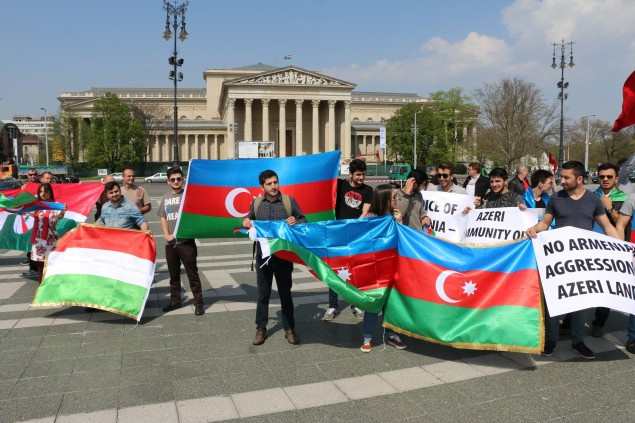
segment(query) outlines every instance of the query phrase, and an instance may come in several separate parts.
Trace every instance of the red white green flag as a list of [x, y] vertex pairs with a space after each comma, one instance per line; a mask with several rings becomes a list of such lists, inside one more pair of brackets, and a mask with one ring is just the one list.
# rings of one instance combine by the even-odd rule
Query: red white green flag
[[156, 246], [153, 238], [145, 232], [107, 227], [98, 225], [82, 224], [61, 238], [56, 247], [47, 258], [42, 282], [31, 305], [36, 306], [80, 306], [96, 308], [130, 317], [137, 320], [141, 318], [154, 276], [156, 257]]

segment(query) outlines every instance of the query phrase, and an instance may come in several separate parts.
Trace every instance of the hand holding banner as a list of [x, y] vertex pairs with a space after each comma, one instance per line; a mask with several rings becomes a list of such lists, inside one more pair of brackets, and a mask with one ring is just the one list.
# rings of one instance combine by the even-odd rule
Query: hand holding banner
[[489, 244], [516, 240], [524, 237], [526, 229], [534, 225], [538, 222], [538, 216], [544, 213], [544, 209], [529, 209], [522, 211], [515, 207], [504, 207], [506, 208], [478, 209], [470, 211], [467, 216], [466, 228], [461, 240], [462, 243], [477, 244]]
[[422, 191], [423, 206], [426, 213], [432, 221], [432, 229], [437, 237], [445, 239], [452, 242], [461, 242], [461, 237], [465, 230], [465, 226], [467, 218], [462, 212], [467, 207], [475, 208], [473, 202], [470, 196], [462, 194], [450, 193], [435, 191]]

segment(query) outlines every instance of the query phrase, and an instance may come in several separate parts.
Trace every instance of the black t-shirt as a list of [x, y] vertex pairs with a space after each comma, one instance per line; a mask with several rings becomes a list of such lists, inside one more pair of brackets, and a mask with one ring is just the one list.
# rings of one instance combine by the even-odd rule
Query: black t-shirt
[[585, 191], [582, 197], [577, 200], [573, 200], [564, 189], [550, 197], [544, 214], [550, 214], [554, 216], [555, 220], [555, 228], [569, 226], [588, 230], [592, 230], [595, 216], [606, 215], [602, 201], [597, 195], [588, 190]]
[[541, 196], [541, 198], [539, 200], [535, 200], [535, 208], [545, 208], [546, 206], [544, 201]]
[[370, 186], [363, 184], [358, 187], [352, 187], [347, 180], [338, 179], [337, 185], [336, 202], [336, 219], [352, 219], [359, 218], [362, 213], [363, 204], [370, 204], [372, 200], [373, 190]]

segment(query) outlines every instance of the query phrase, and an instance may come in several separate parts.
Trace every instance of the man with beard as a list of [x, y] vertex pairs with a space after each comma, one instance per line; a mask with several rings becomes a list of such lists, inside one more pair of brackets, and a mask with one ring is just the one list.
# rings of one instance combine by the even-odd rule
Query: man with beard
[[[570, 161], [563, 164], [561, 176], [563, 189], [550, 197], [542, 220], [526, 231], [528, 237], [537, 238], [537, 233], [548, 229], [555, 217], [555, 228], [570, 226], [592, 231], [594, 221], [597, 222], [606, 234], [617, 239], [622, 239], [607, 218], [603, 203], [598, 196], [587, 190], [583, 184], [585, 169], [583, 164], [577, 161]], [[587, 310], [582, 310], [571, 313], [571, 348], [587, 359], [595, 358], [593, 351], [586, 346], [583, 340], [586, 332], [586, 322]], [[551, 317], [546, 309], [545, 323], [546, 327], [545, 342], [543, 355], [550, 356], [556, 347], [559, 333], [559, 316]]]
[[502, 168], [495, 168], [489, 173], [490, 187], [490, 191], [483, 197], [476, 196], [474, 199], [475, 208], [491, 208], [514, 207], [518, 206], [519, 204], [525, 207], [521, 196], [517, 193], [509, 190], [507, 186], [508, 174], [506, 170]]

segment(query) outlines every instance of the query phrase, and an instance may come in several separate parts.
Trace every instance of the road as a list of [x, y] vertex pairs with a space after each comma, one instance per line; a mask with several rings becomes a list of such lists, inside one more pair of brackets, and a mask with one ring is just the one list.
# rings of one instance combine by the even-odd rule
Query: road
[[[41, 422], [187, 422], [241, 419], [252, 422], [379, 421], [445, 422], [536, 421], [562, 420], [632, 422], [635, 418], [635, 357], [624, 350], [626, 316], [613, 311], [603, 338], [586, 338], [587, 343], [599, 356], [591, 362], [576, 357], [563, 338], [552, 357], [455, 349], [405, 337], [409, 349], [402, 351], [379, 345], [369, 354], [360, 353], [361, 324], [346, 307], [332, 323], [320, 320], [327, 306], [327, 289], [304, 269], [296, 266], [293, 289], [300, 346], [289, 345], [283, 337], [277, 296], [272, 300], [268, 340], [263, 346], [253, 347], [256, 288], [254, 272], [250, 271], [252, 246], [249, 241], [237, 239], [199, 240], [199, 263], [206, 303], [206, 315], [195, 317], [189, 300], [184, 308], [163, 315], [161, 308], [169, 303], [167, 267], [164, 258], [164, 242], [155, 212], [166, 184], [147, 184], [153, 206], [148, 218], [158, 246], [157, 274], [141, 324], [106, 312], [87, 313], [82, 307], [36, 308], [28, 305], [36, 290], [36, 282], [22, 278], [21, 253], [0, 250], [0, 423], [37, 419]], [[192, 298], [183, 273], [184, 297]]]

